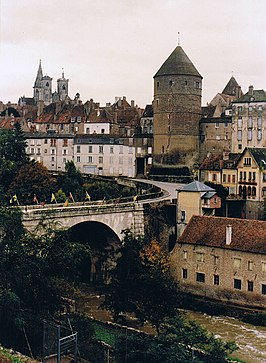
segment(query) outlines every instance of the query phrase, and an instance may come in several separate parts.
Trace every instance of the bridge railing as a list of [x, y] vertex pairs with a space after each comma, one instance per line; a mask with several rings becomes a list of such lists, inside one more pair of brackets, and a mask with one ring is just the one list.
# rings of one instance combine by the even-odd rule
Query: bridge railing
[[73, 207], [80, 208], [86, 208], [90, 207], [93, 208], [101, 206], [101, 208], [111, 206], [131, 204], [141, 202], [147, 200], [160, 198], [166, 196], [164, 191], [160, 190], [155, 192], [142, 194], [128, 197], [122, 197], [111, 199], [105, 199], [92, 201], [76, 202], [69, 202], [68, 206], [64, 203], [46, 204], [39, 204], [24, 206], [20, 206], [23, 212], [30, 212], [28, 211], [34, 212], [34, 210], [39, 211], [42, 209], [50, 209], [48, 210], [67, 208]]

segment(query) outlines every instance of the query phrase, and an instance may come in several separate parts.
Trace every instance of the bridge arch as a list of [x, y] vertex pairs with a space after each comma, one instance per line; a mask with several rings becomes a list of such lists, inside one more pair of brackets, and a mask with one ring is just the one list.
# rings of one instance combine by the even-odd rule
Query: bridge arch
[[98, 221], [86, 221], [74, 225], [68, 229], [72, 241], [76, 241], [90, 247], [91, 255], [90, 261], [87, 261], [86, 265], [82, 266], [82, 279], [86, 282], [109, 282], [110, 271], [115, 267], [117, 259], [119, 258], [120, 254], [119, 250], [121, 246], [121, 240], [117, 234], [108, 226]]

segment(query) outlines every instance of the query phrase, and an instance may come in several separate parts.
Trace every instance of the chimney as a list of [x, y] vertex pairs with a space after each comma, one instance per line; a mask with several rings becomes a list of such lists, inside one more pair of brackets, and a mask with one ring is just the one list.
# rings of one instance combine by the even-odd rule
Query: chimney
[[134, 107], [135, 105], [135, 104], [134, 100], [131, 100], [131, 107]]
[[253, 87], [251, 84], [249, 87], [248, 93], [249, 95], [253, 95]]
[[227, 225], [226, 228], [226, 245], [230, 245], [232, 240], [232, 225]]

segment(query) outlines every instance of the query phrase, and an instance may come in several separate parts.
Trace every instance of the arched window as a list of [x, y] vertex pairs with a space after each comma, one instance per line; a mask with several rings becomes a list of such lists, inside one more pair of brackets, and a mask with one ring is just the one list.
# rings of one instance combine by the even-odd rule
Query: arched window
[[256, 196], [256, 187], [252, 187], [252, 196]]
[[49, 87], [49, 82], [47, 82], [46, 85], [46, 87]]
[[242, 196], [242, 192], [243, 192], [242, 186], [239, 186], [239, 196]]
[[250, 187], [249, 185], [247, 190], [248, 196], [251, 196], [251, 185]]
[[242, 198], [243, 197], [245, 199], [247, 195], [247, 189], [245, 185], [243, 188]]
[[64, 84], [62, 88], [64, 91], [66, 88]]

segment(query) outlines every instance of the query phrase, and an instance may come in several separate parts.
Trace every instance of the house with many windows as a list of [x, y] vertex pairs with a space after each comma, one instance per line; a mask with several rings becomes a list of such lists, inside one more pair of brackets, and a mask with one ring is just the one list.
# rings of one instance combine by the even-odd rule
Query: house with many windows
[[194, 216], [190, 220], [183, 233], [178, 239], [176, 244], [170, 255], [172, 275], [179, 284], [179, 286], [183, 291], [218, 300], [227, 301], [243, 305], [266, 307], [266, 222], [229, 218], [209, 216]]
[[263, 90], [254, 90], [251, 85], [247, 93], [236, 100], [232, 102], [232, 136], [231, 151], [234, 153], [241, 153], [246, 147], [253, 148], [261, 148], [266, 146], [266, 136], [265, 132], [266, 114], [266, 92]]

